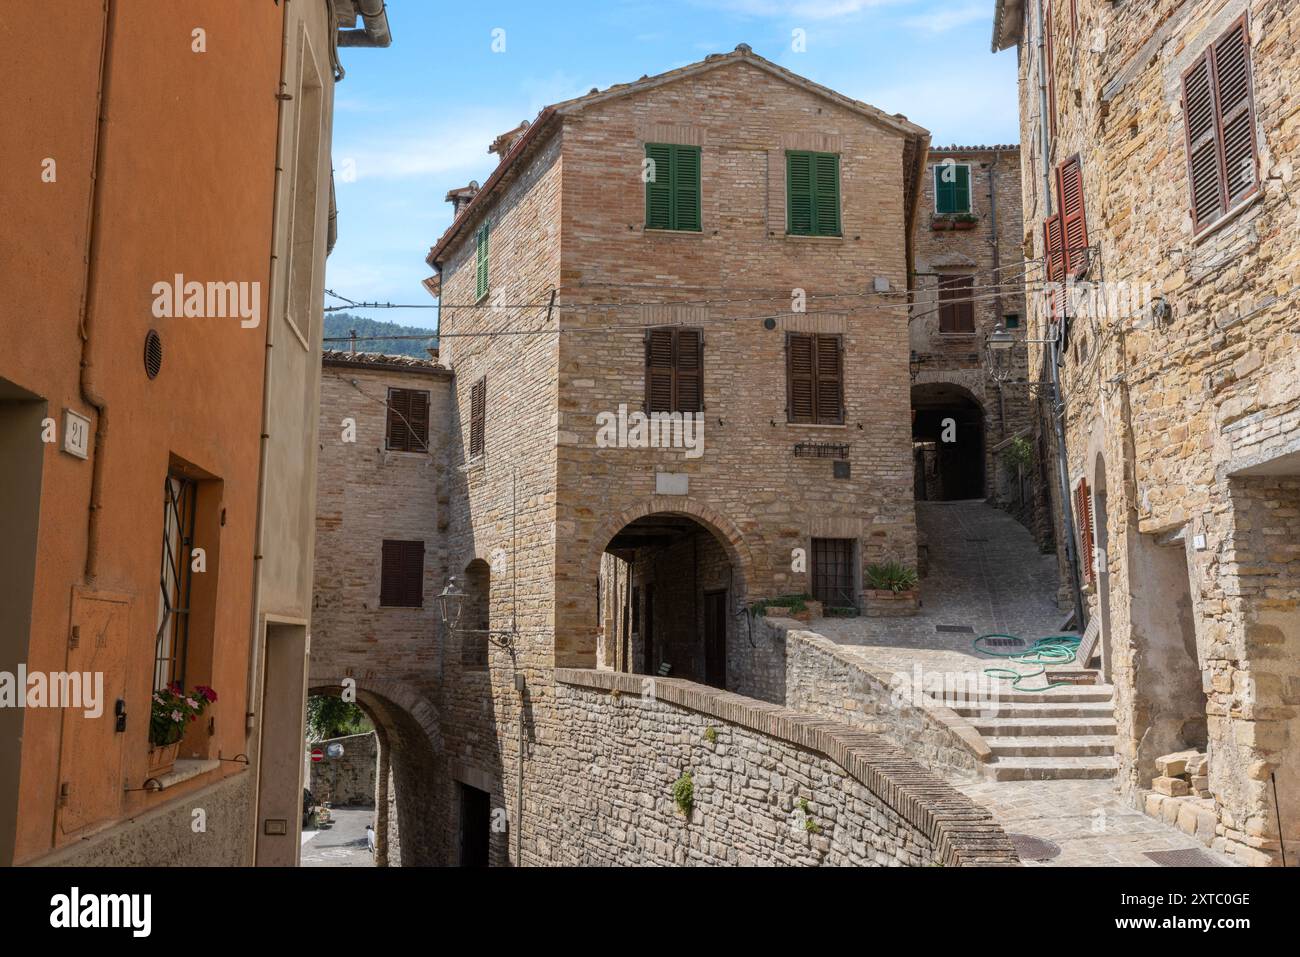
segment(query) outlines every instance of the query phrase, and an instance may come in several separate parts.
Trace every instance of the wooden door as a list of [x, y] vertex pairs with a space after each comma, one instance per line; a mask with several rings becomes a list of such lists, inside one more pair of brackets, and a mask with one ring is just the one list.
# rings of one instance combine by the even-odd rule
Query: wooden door
[[705, 669], [704, 682], [712, 687], [726, 688], [726, 670], [727, 592], [723, 590], [704, 592], [704, 647]]

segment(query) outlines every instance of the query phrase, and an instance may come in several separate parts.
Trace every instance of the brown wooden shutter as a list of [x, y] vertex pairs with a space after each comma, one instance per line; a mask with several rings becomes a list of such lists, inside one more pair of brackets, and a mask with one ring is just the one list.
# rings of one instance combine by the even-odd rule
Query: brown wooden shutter
[[646, 413], [671, 412], [674, 398], [674, 330], [670, 328], [659, 328], [646, 331]]
[[409, 390], [409, 421], [412, 440], [412, 446], [411, 451], [428, 452], [429, 400], [429, 392], [421, 390]]
[[841, 338], [835, 335], [818, 335], [816, 339], [816, 421], [823, 423], [839, 423], [843, 421], [843, 384]]
[[790, 422], [813, 422], [815, 417], [815, 396], [814, 337], [806, 334], [788, 333], [786, 342], [787, 360], [787, 415]]
[[1223, 153], [1224, 191], [1229, 206], [1249, 192], [1255, 186], [1257, 162], [1249, 55], [1249, 41], [1246, 20], [1244, 16], [1215, 43], [1213, 56], [1218, 120]]
[[1060, 237], [1064, 247], [1061, 262], [1067, 274], [1077, 276], [1087, 269], [1088, 257], [1088, 244], [1085, 209], [1079, 157], [1075, 156], [1057, 168], [1058, 212], [1060, 220]]
[[1094, 581], [1094, 553], [1090, 490], [1087, 481], [1082, 479], [1076, 489], [1076, 522], [1078, 526], [1080, 554], [1080, 566], [1085, 582], [1091, 585]]
[[424, 541], [383, 540], [381, 556], [381, 586], [380, 605], [391, 607], [423, 607], [423, 573]]
[[1216, 219], [1224, 208], [1218, 159], [1216, 112], [1212, 86], [1212, 70], [1208, 53], [1190, 68], [1183, 78], [1184, 113], [1194, 225], [1198, 226]]
[[1063, 277], [1064, 270], [1062, 224], [1062, 219], [1059, 211], [1044, 221], [1045, 273], [1048, 282], [1059, 282]]
[[1053, 24], [1051, 0], [1049, 1], [1044, 10], [1045, 62], [1043, 66], [1046, 72], [1047, 102], [1049, 133], [1052, 138], [1056, 136], [1057, 124], [1054, 49], [1053, 34]]
[[675, 372], [675, 399], [672, 412], [698, 412], [703, 410], [702, 376], [702, 365], [703, 337], [701, 330], [688, 328], [676, 329]]
[[974, 277], [969, 275], [940, 276], [938, 283], [940, 331], [944, 333], [974, 333], [974, 303], [972, 299], [974, 291]]
[[474, 458], [484, 453], [485, 447], [486, 391], [486, 381], [484, 376], [474, 384], [471, 390], [471, 403], [470, 457]]
[[386, 446], [389, 450], [408, 451], [410, 447], [410, 432], [408, 427], [410, 394], [408, 389], [388, 389], [386, 433]]

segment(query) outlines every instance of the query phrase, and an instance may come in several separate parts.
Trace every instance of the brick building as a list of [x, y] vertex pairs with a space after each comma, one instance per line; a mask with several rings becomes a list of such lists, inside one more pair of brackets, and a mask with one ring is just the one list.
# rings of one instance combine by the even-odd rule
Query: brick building
[[[1300, 269], [1296, 208], [1290, 197], [1300, 140], [1292, 90], [1300, 65], [1293, 6], [1278, 0], [1168, 0], [1139, 4], [999, 0], [994, 21], [994, 50], [1018, 46], [1026, 256], [1043, 265], [1030, 281], [1029, 339], [1052, 341], [1030, 349], [1031, 380], [1059, 380], [1068, 489], [1051, 488], [1057, 524], [1072, 528], [1067, 544], [1088, 614], [1100, 622], [1102, 667], [1115, 685], [1121, 789], [1130, 799], [1249, 863], [1279, 863], [1283, 839], [1293, 862], [1300, 832], [1300, 361], [1293, 321]], [[1183, 750], [1208, 753], [1208, 768], [1184, 783], [1156, 759]], [[1039, 425], [1054, 456], [1059, 448], [1049, 402]], [[1075, 295], [1044, 283], [1079, 280]]]
[[[915, 224], [914, 306], [910, 326], [915, 487], [917, 500], [988, 498], [1013, 511], [1038, 534], [1041, 544], [1051, 540], [1044, 509], [1036, 506], [1037, 476], [1032, 470], [1017, 469], [1007, 455], [1015, 439], [1027, 440], [1033, 435], [1030, 393], [1024, 382], [1028, 367], [1022, 352], [1005, 375], [995, 376], [984, 341], [999, 324], [1013, 331], [1023, 329], [1024, 304], [1020, 164], [1019, 148], [1013, 145], [932, 147], [921, 187], [921, 209]], [[954, 427], [945, 438], [945, 423], [950, 419]]]

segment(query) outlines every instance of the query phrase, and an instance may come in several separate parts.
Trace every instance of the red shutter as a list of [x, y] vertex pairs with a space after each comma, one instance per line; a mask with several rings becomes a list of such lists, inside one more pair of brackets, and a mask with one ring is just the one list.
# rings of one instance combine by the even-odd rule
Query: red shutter
[[1210, 59], [1207, 53], [1183, 75], [1183, 103], [1193, 220], [1196, 227], [1217, 219], [1224, 209], [1218, 156], [1216, 111], [1214, 100]]
[[673, 361], [674, 330], [666, 328], [648, 330], [646, 337], [646, 413], [672, 411], [673, 399]]
[[1216, 99], [1223, 154], [1224, 190], [1228, 206], [1249, 192], [1255, 185], [1257, 164], [1248, 44], [1247, 20], [1243, 17], [1215, 43], [1213, 51]]
[[840, 424], [843, 420], [843, 385], [841, 340], [839, 336], [831, 335], [816, 336], [816, 421], [824, 423], [831, 422]]
[[703, 410], [702, 387], [702, 363], [703, 335], [699, 329], [684, 328], [676, 330], [675, 357], [675, 401], [670, 411], [679, 412], [698, 412]]
[[1062, 261], [1068, 274], [1078, 276], [1086, 269], [1088, 261], [1088, 245], [1084, 199], [1079, 158], [1077, 156], [1062, 164], [1057, 170], [1057, 182], [1059, 198], [1058, 210], [1061, 223], [1061, 237], [1064, 244], [1064, 257]]
[[814, 337], [806, 334], [787, 333], [787, 408], [788, 420], [794, 422], [813, 422], [816, 414], [814, 391], [815, 376], [814, 367]]
[[1094, 580], [1094, 552], [1090, 489], [1086, 480], [1081, 480], [1076, 490], [1076, 521], [1079, 533], [1080, 567], [1086, 584], [1092, 584]]

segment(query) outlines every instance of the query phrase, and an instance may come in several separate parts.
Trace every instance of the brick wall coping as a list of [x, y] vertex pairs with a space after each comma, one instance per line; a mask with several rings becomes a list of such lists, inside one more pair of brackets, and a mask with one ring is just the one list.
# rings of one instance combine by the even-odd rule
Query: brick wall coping
[[[993, 762], [993, 753], [983, 736], [968, 719], [958, 714], [952, 709], [938, 704], [927, 694], [922, 694], [918, 705], [925, 717], [949, 732], [970, 752], [977, 762], [984, 764]], [[889, 671], [873, 667], [850, 653], [834, 642], [818, 633], [791, 627], [801, 624], [794, 620], [780, 619], [780, 627], [786, 628], [787, 640], [791, 637], [809, 643], [846, 666], [868, 676], [888, 689], [893, 681], [894, 674]]]
[[[656, 699], [707, 715], [825, 756], [835, 763], [930, 840], [943, 866], [1014, 866], [1020, 862], [1009, 839], [989, 812], [879, 737], [835, 721], [678, 678], [653, 677]], [[558, 683], [601, 691], [641, 696], [642, 682], [651, 676], [590, 669], [555, 668], [555, 679]]]

